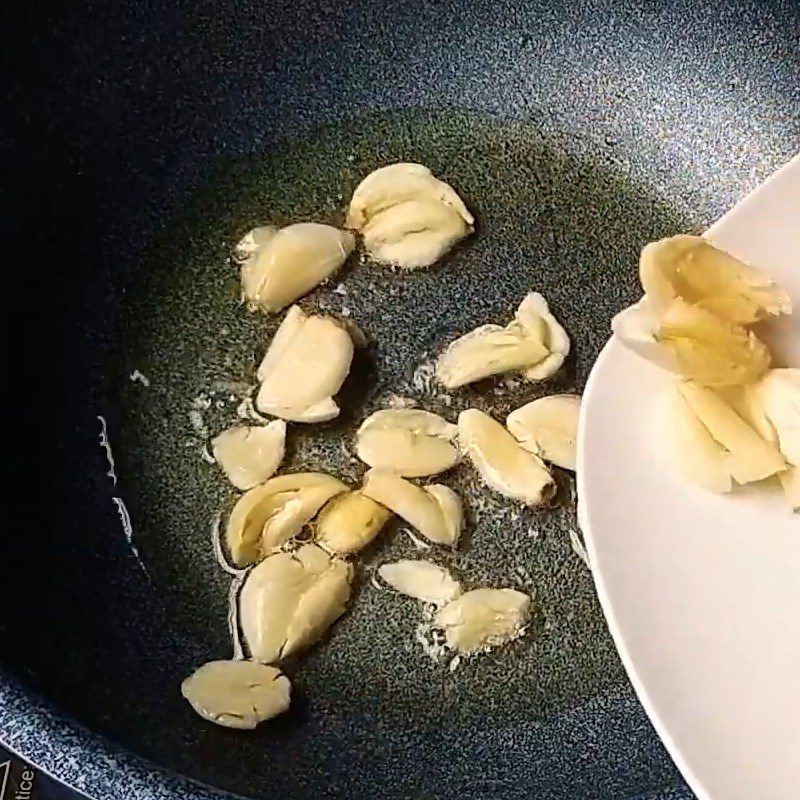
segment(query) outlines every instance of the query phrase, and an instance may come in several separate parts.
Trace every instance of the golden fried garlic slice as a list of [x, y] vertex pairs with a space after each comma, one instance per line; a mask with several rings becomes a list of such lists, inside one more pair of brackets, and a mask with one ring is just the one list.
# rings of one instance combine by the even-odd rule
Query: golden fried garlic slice
[[237, 255], [241, 263], [241, 274], [243, 297], [251, 309], [257, 309], [270, 313], [276, 313], [312, 290], [338, 270], [353, 250], [356, 241], [351, 233], [327, 225], [315, 223], [296, 223], [280, 229], [268, 226], [257, 228], [247, 234], [237, 247]]
[[319, 514], [316, 524], [316, 538], [319, 545], [332, 552], [340, 554], [351, 554], [359, 551], [375, 539], [393, 514], [382, 505], [368, 497], [360, 489], [338, 495], [329, 501]]
[[426, 538], [434, 543], [447, 544], [454, 544], [459, 537], [463, 526], [463, 509], [459, 496], [446, 486], [435, 484], [419, 487], [389, 470], [372, 468], [366, 473], [362, 489], [363, 494], [388, 508], [416, 529]]
[[578, 426], [581, 400], [580, 396], [572, 394], [562, 394], [539, 398], [517, 409], [508, 415], [505, 426], [524, 449], [543, 459], [566, 469], [575, 470], [576, 464]]
[[269, 479], [275, 472], [283, 459], [285, 450], [286, 424], [283, 420], [275, 420], [264, 426], [232, 426], [215, 437], [211, 442], [212, 450], [215, 459], [233, 485], [240, 490], [246, 490]]
[[385, 409], [374, 413], [363, 422], [357, 433], [356, 452], [359, 458], [371, 467], [386, 468], [406, 477], [418, 477], [432, 475], [448, 470], [460, 460], [460, 453], [452, 443], [458, 432], [457, 427], [434, 413], [417, 409]]
[[227, 543], [233, 563], [241, 568], [257, 561], [299, 534], [305, 525], [311, 521], [325, 504], [336, 495], [347, 491], [347, 486], [336, 478], [320, 473], [308, 472], [279, 476], [249, 490], [235, 504], [228, 520], [226, 532]]
[[679, 298], [674, 299], [663, 311], [657, 311], [651, 300], [647, 296], [637, 304], [619, 313], [612, 322], [612, 329], [623, 344], [642, 357], [663, 368], [686, 378], [711, 387], [751, 383], [757, 381], [770, 366], [770, 354], [765, 345], [750, 331], [739, 325], [720, 318], [703, 308], [689, 304]]
[[379, 576], [395, 590], [409, 597], [439, 606], [446, 604], [461, 594], [461, 587], [459, 582], [453, 579], [445, 568], [424, 560], [402, 560], [382, 565], [378, 570]]
[[695, 382], [687, 381], [678, 384], [678, 392], [696, 421], [692, 421], [684, 408], [678, 404], [672, 409], [676, 415], [676, 434], [684, 446], [683, 451], [678, 453], [679, 465], [685, 474], [707, 489], [723, 492], [731, 488], [731, 479], [742, 484], [761, 480], [786, 469], [786, 462], [776, 446], [762, 438], [734, 409], [720, 394]]
[[334, 318], [315, 315], [307, 316], [298, 306], [293, 306], [278, 329], [258, 369], [257, 376], [261, 383], [256, 399], [256, 406], [261, 412], [292, 421], [307, 423], [321, 422], [335, 418], [339, 413], [339, 408], [333, 399], [347, 377], [352, 361], [354, 349], [353, 341], [345, 328]]
[[719, 249], [703, 238], [689, 235], [677, 235], [648, 244], [640, 254], [640, 278], [643, 289], [657, 310], [665, 310], [676, 297], [704, 309], [732, 323], [750, 324], [774, 315], [791, 314], [791, 302], [788, 294], [762, 272]]
[[366, 251], [376, 262], [395, 265], [407, 269], [414, 269], [431, 265], [450, 250], [457, 242], [472, 232], [474, 219], [459, 196], [449, 185], [434, 177], [429, 168], [413, 163], [396, 163], [374, 171], [361, 182], [353, 194], [345, 225], [362, 233]]
[[480, 410], [469, 409], [460, 413], [458, 420], [459, 440], [462, 451], [468, 455], [484, 481], [491, 489], [505, 496], [530, 506], [539, 505], [552, 497], [556, 490], [556, 486], [551, 475], [539, 457], [524, 449], [502, 425]]
[[353, 569], [347, 562], [334, 558], [315, 544], [307, 544], [292, 552], [278, 552], [266, 558], [250, 572], [243, 586], [239, 600], [240, 625], [252, 658], [262, 663], [272, 663], [307, 648], [319, 640], [326, 630], [344, 613], [350, 594]]
[[213, 661], [202, 666], [182, 683], [181, 691], [184, 697], [201, 717], [220, 726], [238, 729], [253, 729], [261, 722], [285, 712], [290, 706], [291, 685], [289, 680], [277, 667], [246, 661]]
[[435, 617], [435, 627], [444, 629], [447, 646], [457, 651], [467, 653], [486, 650], [518, 638], [524, 631], [524, 627], [530, 615], [532, 602], [529, 595], [512, 589], [483, 589], [470, 590], [444, 606]]
[[548, 304], [540, 294], [533, 292], [525, 297], [517, 310], [514, 320], [505, 327], [493, 324], [484, 325], [457, 339], [448, 346], [437, 362], [437, 377], [446, 388], [453, 389], [495, 375], [511, 371], [520, 371], [527, 380], [534, 381], [544, 380], [554, 374], [560, 367], [570, 350], [569, 338], [563, 328], [549, 311]]

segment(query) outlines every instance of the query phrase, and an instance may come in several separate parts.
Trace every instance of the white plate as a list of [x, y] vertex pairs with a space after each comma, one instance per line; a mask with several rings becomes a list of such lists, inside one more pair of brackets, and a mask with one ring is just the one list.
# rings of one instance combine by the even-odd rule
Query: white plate
[[[644, 707], [688, 783], [701, 800], [798, 800], [800, 796], [800, 514], [789, 513], [781, 495], [742, 491], [723, 497], [704, 492], [676, 476], [660, 451], [661, 436], [653, 410], [671, 377], [629, 353], [613, 337], [601, 354], [586, 385], [581, 423], [578, 474], [581, 521], [601, 603], [625, 666]], [[708, 230], [712, 242], [771, 274], [786, 287], [793, 299], [796, 315], [766, 330], [778, 364], [800, 366], [800, 155]]]

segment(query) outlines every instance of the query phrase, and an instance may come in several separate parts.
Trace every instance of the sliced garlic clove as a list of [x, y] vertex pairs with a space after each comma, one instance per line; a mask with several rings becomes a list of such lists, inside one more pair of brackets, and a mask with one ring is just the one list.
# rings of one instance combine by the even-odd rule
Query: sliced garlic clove
[[546, 357], [523, 371], [523, 376], [530, 381], [542, 381], [552, 376], [560, 368], [570, 351], [570, 340], [563, 327], [550, 312], [548, 304], [541, 294], [534, 292], [528, 294], [523, 300], [516, 313], [515, 318], [524, 328], [543, 342], [548, 352]]
[[461, 499], [457, 493], [447, 486], [440, 484], [428, 484], [422, 489], [436, 501], [442, 515], [444, 532], [439, 540], [432, 540], [444, 544], [455, 544], [459, 538], [464, 526], [463, 506]]
[[788, 502], [794, 511], [800, 509], [800, 369], [794, 368], [773, 369], [752, 389], [773, 432], [773, 436], [788, 464], [787, 469], [778, 476]]
[[317, 545], [307, 544], [292, 552], [278, 552], [266, 558], [250, 572], [243, 586], [239, 600], [240, 622], [245, 639], [253, 659], [265, 663], [272, 663], [307, 648], [319, 640], [324, 633], [345, 611], [353, 575], [352, 567], [343, 561], [333, 558]]
[[759, 379], [769, 367], [770, 355], [766, 347], [751, 331], [722, 319], [700, 307], [690, 305], [677, 298], [662, 312], [657, 312], [651, 300], [645, 297], [642, 301], [618, 314], [612, 322], [612, 328], [623, 344], [642, 357], [661, 367], [684, 377], [712, 387], [750, 383]]
[[524, 449], [543, 459], [566, 469], [574, 471], [576, 466], [577, 436], [581, 399], [579, 395], [563, 394], [539, 398], [513, 411], [506, 419], [506, 427]]
[[695, 382], [687, 381], [679, 384], [678, 391], [691, 409], [716, 442], [728, 452], [728, 469], [734, 480], [741, 484], [761, 480], [785, 469], [787, 464], [776, 447], [759, 436], [719, 395]]
[[383, 469], [370, 469], [365, 476], [362, 491], [365, 495], [388, 508], [416, 529], [426, 538], [435, 543], [454, 544], [461, 532], [463, 521], [460, 499], [452, 490], [434, 484], [423, 488], [415, 485], [391, 471]]
[[258, 411], [289, 420], [306, 423], [324, 421], [334, 418], [340, 411], [332, 398], [340, 389], [350, 369], [354, 350], [353, 342], [345, 329], [334, 318], [319, 316], [306, 316], [298, 307], [293, 307], [279, 328], [258, 370], [258, 376], [261, 383], [256, 400]]
[[670, 450], [672, 458], [678, 470], [686, 480], [714, 493], [726, 493], [732, 490], [732, 480], [729, 468], [729, 457], [727, 451], [715, 440], [678, 391], [674, 390], [667, 399], [665, 424], [664, 429], [668, 436], [665, 446]]
[[359, 551], [375, 539], [393, 514], [387, 509], [358, 490], [345, 493], [331, 499], [318, 515], [316, 526], [318, 544], [331, 552], [343, 554], [351, 554]]
[[525, 369], [532, 364], [544, 361], [549, 354], [543, 340], [530, 336], [529, 332], [519, 325], [505, 328], [488, 323], [458, 338], [449, 345], [437, 362], [437, 378], [448, 389], [458, 388], [494, 375]]
[[468, 227], [474, 223], [474, 219], [457, 193], [446, 183], [436, 178], [427, 167], [420, 164], [402, 162], [385, 166], [372, 172], [361, 182], [354, 192], [349, 208], [345, 226], [350, 229], [361, 230], [378, 214], [406, 201], [419, 200], [433, 201], [453, 209]]
[[791, 301], [788, 294], [759, 270], [749, 266], [700, 237], [688, 235], [678, 235], [648, 244], [642, 251], [640, 258], [640, 278], [644, 291], [658, 308], [665, 309], [677, 298], [710, 311], [718, 317], [739, 324], [750, 324], [770, 316], [791, 313]]
[[298, 535], [304, 526], [311, 521], [323, 505], [334, 496], [347, 490], [347, 486], [336, 478], [320, 473], [295, 473], [274, 478], [249, 490], [236, 503], [229, 517], [226, 532], [226, 539], [233, 563], [241, 568], [259, 560], [271, 551]]
[[442, 608], [435, 617], [435, 626], [444, 630], [447, 644], [451, 648], [460, 652], [469, 653], [488, 649], [506, 643], [520, 636], [531, 613], [531, 598], [527, 594], [511, 589], [477, 589], [465, 593]]
[[510, 371], [520, 371], [527, 380], [534, 381], [545, 380], [557, 371], [570, 351], [570, 342], [566, 332], [550, 312], [548, 305], [541, 294], [533, 292], [525, 297], [518, 308], [514, 320], [505, 327], [492, 324], [481, 326], [451, 343], [437, 362], [437, 377], [446, 388], [453, 389], [495, 375]]
[[238, 729], [253, 729], [261, 722], [285, 712], [290, 706], [291, 685], [289, 680], [278, 668], [248, 661], [213, 661], [202, 666], [183, 682], [181, 690], [184, 697], [201, 717], [220, 726]]
[[354, 249], [355, 239], [351, 233], [326, 225], [315, 223], [297, 223], [278, 230], [271, 228], [258, 228], [246, 236], [236, 249], [242, 260], [241, 278], [244, 298], [250, 307], [274, 314], [309, 292], [336, 272]]
[[240, 490], [247, 490], [271, 477], [277, 469], [284, 458], [286, 430], [286, 423], [282, 420], [275, 420], [264, 426], [234, 426], [224, 431], [212, 440], [211, 444], [214, 457], [233, 485]]
[[401, 560], [397, 562], [382, 565], [378, 570], [379, 576], [388, 584], [397, 591], [415, 599], [441, 606], [453, 600], [461, 594], [461, 587], [458, 581], [454, 580], [446, 569], [425, 560]]
[[556, 489], [553, 479], [542, 461], [535, 455], [525, 450], [503, 426], [478, 409], [470, 409], [460, 413], [458, 421], [459, 439], [462, 450], [469, 456], [486, 484], [495, 491], [505, 496], [532, 506], [545, 502], [552, 497]]
[[367, 418], [358, 430], [356, 452], [359, 458], [371, 467], [386, 468], [406, 477], [418, 477], [436, 474], [451, 468], [460, 460], [460, 454], [451, 442], [457, 436], [457, 428], [434, 413], [415, 409], [388, 409], [379, 411]]
[[438, 201], [422, 200], [408, 200], [392, 206], [377, 214], [362, 228], [365, 250], [373, 260], [379, 263], [394, 265], [406, 269], [414, 269], [430, 266], [451, 250], [454, 245], [473, 230], [455, 209]]

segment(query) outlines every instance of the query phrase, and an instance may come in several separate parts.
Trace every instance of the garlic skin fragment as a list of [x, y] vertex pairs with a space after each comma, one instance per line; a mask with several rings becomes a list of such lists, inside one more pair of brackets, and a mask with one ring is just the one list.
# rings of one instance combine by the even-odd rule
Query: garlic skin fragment
[[319, 514], [316, 524], [316, 538], [318, 544], [331, 552], [346, 555], [358, 552], [375, 539], [391, 517], [393, 513], [379, 503], [366, 496], [362, 491], [357, 490], [339, 495], [330, 500]]
[[666, 309], [658, 311], [650, 298], [645, 297], [638, 303], [619, 313], [612, 321], [612, 330], [626, 347], [660, 367], [688, 379], [710, 387], [747, 384], [757, 381], [768, 369], [770, 362], [769, 351], [753, 332], [718, 317], [703, 308], [691, 305], [679, 298], [672, 301]]
[[299, 534], [305, 525], [311, 521], [322, 507], [334, 496], [347, 491], [347, 486], [336, 478], [322, 473], [296, 473], [273, 478], [249, 490], [236, 503], [229, 517], [226, 530], [226, 539], [233, 563], [238, 567], [244, 567], [257, 561]]
[[344, 382], [351, 366], [354, 350], [353, 341], [342, 325], [333, 318], [315, 315], [307, 316], [298, 306], [293, 306], [278, 329], [258, 369], [257, 376], [261, 383], [256, 399], [256, 406], [260, 412], [292, 421], [307, 423], [327, 421], [339, 415], [339, 409], [333, 398]]
[[560, 467], [574, 471], [576, 467], [577, 439], [581, 399], [579, 395], [563, 394], [539, 398], [511, 412], [506, 419], [506, 427], [523, 448], [533, 454]]
[[641, 253], [639, 273], [642, 287], [657, 309], [664, 310], [677, 298], [706, 310], [727, 321], [744, 325], [760, 321], [772, 315], [791, 314], [792, 306], [789, 295], [762, 272], [717, 248], [704, 238], [690, 235], [678, 235], [647, 244]]
[[463, 512], [460, 497], [448, 487], [436, 484], [419, 487], [389, 470], [372, 468], [366, 473], [361, 491], [368, 497], [388, 508], [416, 529], [428, 540], [440, 544], [454, 544], [460, 536], [463, 526]]
[[289, 679], [276, 667], [245, 661], [213, 661], [204, 665], [183, 681], [181, 688], [182, 694], [200, 716], [217, 725], [237, 729], [254, 729], [259, 723], [285, 712], [290, 706], [291, 686]]
[[435, 626], [444, 630], [447, 645], [458, 652], [467, 653], [486, 650], [513, 640], [521, 635], [531, 612], [532, 601], [530, 595], [511, 589], [488, 589], [484, 588], [467, 592], [443, 607], [435, 617]]
[[215, 459], [233, 485], [240, 490], [246, 490], [269, 479], [275, 472], [283, 459], [285, 450], [286, 424], [283, 420], [275, 420], [264, 426], [233, 426], [220, 433], [211, 442], [212, 451]]
[[457, 437], [457, 426], [450, 424], [436, 414], [418, 409], [386, 409], [374, 413], [364, 421], [358, 430], [356, 452], [359, 458], [372, 467], [391, 469], [403, 477], [419, 477], [437, 474], [453, 467], [460, 459], [460, 452], [451, 442]]
[[479, 409], [469, 409], [460, 413], [458, 421], [459, 440], [462, 451], [468, 455], [484, 481], [491, 489], [505, 496], [531, 506], [542, 504], [554, 495], [556, 488], [553, 478], [540, 458], [524, 449], [504, 427]]
[[778, 475], [788, 502], [794, 511], [800, 510], [800, 368], [781, 368], [772, 370], [754, 387], [754, 392], [766, 418], [774, 431], [771, 441], [776, 441], [787, 463], [787, 469]]
[[276, 313], [312, 290], [335, 273], [340, 268], [355, 247], [355, 239], [351, 233], [327, 225], [315, 223], [296, 223], [280, 229], [265, 227], [254, 229], [237, 245], [237, 254], [241, 261], [242, 296], [251, 309], [258, 309], [268, 313]]
[[727, 452], [726, 466], [731, 476], [739, 485], [760, 480], [786, 469], [786, 463], [777, 447], [761, 438], [719, 394], [695, 382], [687, 381], [679, 384], [678, 391], [689, 407], [714, 440]]
[[379, 576], [395, 590], [409, 597], [439, 606], [444, 605], [461, 595], [461, 585], [451, 577], [450, 573], [444, 568], [425, 560], [401, 560], [396, 562], [384, 564], [378, 569]]
[[483, 325], [451, 342], [437, 362], [437, 378], [447, 389], [454, 389], [491, 376], [511, 371], [520, 371], [528, 381], [545, 380], [559, 369], [570, 350], [570, 342], [566, 332], [550, 312], [547, 302], [539, 293], [532, 292], [525, 297], [517, 310], [514, 320], [505, 327], [493, 324]]
[[454, 244], [472, 232], [474, 219], [456, 192], [446, 183], [436, 178], [426, 166], [413, 163], [396, 163], [373, 171], [357, 187], [351, 200], [345, 226], [363, 233], [366, 251], [375, 261], [411, 269], [429, 266], [451, 249]]
[[350, 595], [353, 569], [347, 562], [334, 558], [315, 544], [307, 544], [292, 552], [278, 552], [266, 558], [249, 573], [241, 592], [239, 603], [241, 629], [253, 659], [263, 663], [273, 663], [307, 648], [319, 640], [326, 630], [344, 613]]

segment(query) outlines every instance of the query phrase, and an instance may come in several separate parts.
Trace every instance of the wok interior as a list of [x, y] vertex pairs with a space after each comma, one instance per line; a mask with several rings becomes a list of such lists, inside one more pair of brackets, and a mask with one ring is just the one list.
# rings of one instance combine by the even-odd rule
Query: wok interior
[[[368, 28], [353, 30], [340, 9], [274, 8], [231, 39], [232, 18], [203, 3], [146, 24], [127, 14], [104, 21], [97, 40], [79, 31], [78, 11], [62, 20], [63, 46], [47, 70], [68, 64], [31, 120], [42, 136], [12, 175], [18, 265], [5, 295], [4, 324], [16, 346], [6, 354], [7, 441], [14, 441], [5, 466], [13, 523], [0, 541], [2, 561], [23, 565], [2, 582], [0, 653], [5, 668], [65, 713], [153, 761], [213, 785], [249, 796], [305, 796], [323, 785], [332, 793], [433, 796], [505, 787], [505, 792], [571, 797], [601, 779], [629, 794], [673, 781], [675, 775], [633, 699], [601, 617], [588, 573], [570, 551], [568, 530], [577, 523], [569, 502], [552, 512], [521, 512], [480, 488], [468, 468], [458, 468], [447, 482], [465, 495], [471, 530], [449, 564], [466, 583], [535, 588], [538, 608], [532, 635], [509, 649], [450, 671], [427, 660], [413, 637], [419, 611], [413, 602], [376, 590], [362, 577], [352, 610], [322, 645], [288, 667], [297, 696], [290, 713], [248, 736], [216, 729], [196, 719], [177, 691], [181, 679], [204, 660], [228, 656], [227, 580], [214, 563], [209, 542], [209, 521], [234, 497], [220, 473], [200, 460], [187, 418], [191, 400], [219, 379], [249, 380], [277, 320], [244, 313], [229, 248], [252, 224], [305, 219], [339, 222], [351, 190], [370, 169], [395, 160], [420, 160], [453, 184], [477, 216], [478, 233], [433, 270], [401, 275], [355, 262], [343, 274], [347, 295], [316, 291], [306, 306], [351, 314], [371, 341], [347, 387], [344, 418], [326, 427], [292, 430], [287, 468], [325, 468], [356, 482], [362, 471], [339, 448], [355, 423], [392, 393], [416, 395], [427, 408], [452, 416], [471, 404], [500, 413], [543, 393], [581, 388], [615, 311], [637, 294], [633, 262], [641, 243], [689, 225], [643, 189], [611, 152], [596, 153], [515, 108], [470, 112], [452, 106], [452, 96], [386, 87], [398, 111], [371, 111], [379, 80], [368, 59], [356, 68], [335, 47], [351, 35], [362, 43], [377, 23], [362, 9]], [[557, 383], [509, 390], [492, 383], [459, 393], [450, 408], [413, 372], [453, 336], [488, 320], [504, 320], [530, 288], [542, 291], [572, 336], [576, 351]], [[406, 536], [391, 528], [365, 556], [365, 567], [416, 552]], [[147, 574], [137, 565], [123, 533], [114, 496], [124, 499]], [[294, 49], [323, 40], [330, 55], [314, 50], [302, 79], [285, 38], [291, 29]], [[579, 758], [591, 729], [615, 741], [589, 765]], [[113, 484], [99, 439], [98, 415], [106, 419], [119, 483]], [[146, 57], [137, 63], [119, 39], [140, 30]], [[212, 431], [232, 418], [228, 405], [205, 414]], [[135, 368], [149, 376], [149, 389], [128, 379]], [[435, 68], [438, 56], [420, 46], [416, 54]], [[179, 31], [188, 22], [200, 35], [200, 45]], [[400, 30], [413, 33], [415, 22], [403, 15]], [[440, 41], [454, 28], [441, 24]]]

